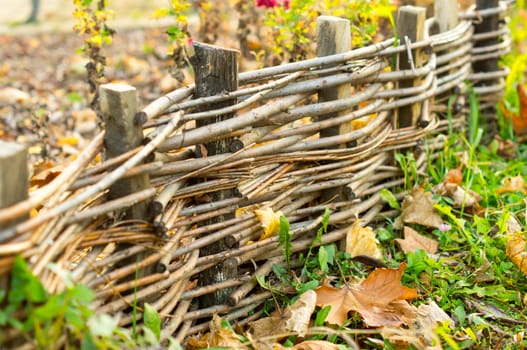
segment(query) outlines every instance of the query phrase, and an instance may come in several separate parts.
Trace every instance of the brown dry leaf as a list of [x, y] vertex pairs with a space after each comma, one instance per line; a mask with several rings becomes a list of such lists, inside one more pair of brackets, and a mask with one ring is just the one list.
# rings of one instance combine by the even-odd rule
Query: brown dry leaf
[[[308, 290], [302, 294], [296, 302], [286, 308], [281, 316], [272, 316], [260, 319], [250, 323], [251, 330], [251, 339], [258, 344], [266, 342], [268, 345], [259, 345], [258, 348], [266, 348], [269, 344], [277, 341], [293, 332], [304, 338], [309, 328], [309, 323], [316, 306], [317, 295], [313, 290]], [[259, 339], [265, 338], [264, 342]]]
[[409, 323], [415, 315], [414, 309], [404, 300], [418, 297], [417, 290], [400, 285], [400, 280], [406, 264], [402, 263], [398, 269], [381, 268], [374, 271], [363, 281], [359, 284], [351, 285], [346, 285], [341, 288], [336, 288], [329, 286], [322, 286], [317, 289], [317, 306], [324, 307], [330, 304], [331, 308], [326, 320], [328, 323], [342, 325], [348, 318], [348, 312], [355, 311], [359, 313], [367, 326], [373, 327], [390, 326], [397, 327], [404, 323]]
[[411, 228], [406, 226], [404, 228], [404, 239], [396, 239], [396, 241], [400, 246], [402, 250], [406, 253], [413, 252], [418, 249], [422, 249], [431, 254], [435, 254], [438, 250], [438, 242], [430, 238], [421, 235]]
[[446, 175], [444, 181], [444, 183], [453, 183], [451, 184], [461, 185], [463, 177], [463, 175], [460, 168], [459, 167], [457, 168], [451, 169]]
[[308, 340], [297, 344], [292, 347], [285, 347], [279, 344], [275, 344], [273, 347], [273, 350], [336, 350], [340, 349], [338, 345], [327, 341], [317, 340]]
[[306, 334], [309, 327], [311, 316], [315, 309], [317, 297], [316, 293], [312, 290], [308, 290], [301, 295], [297, 301], [285, 309], [283, 317], [285, 330], [294, 332], [300, 336], [304, 337]]
[[231, 349], [248, 349], [248, 347], [242, 343], [233, 330], [221, 327], [222, 319], [216, 313], [210, 323], [210, 332], [203, 335], [199, 339], [195, 338], [188, 339], [187, 345], [192, 349], [204, 349], [214, 347], [219, 347]]
[[279, 211], [275, 213], [272, 208], [268, 207], [263, 209], [256, 209], [254, 212], [258, 219], [259, 219], [264, 232], [260, 237], [259, 240], [262, 240], [270, 237], [274, 235], [279, 231], [280, 225], [280, 216], [283, 214]]
[[255, 349], [262, 350], [273, 350], [277, 342], [281, 339], [287, 336], [287, 334], [278, 328], [282, 320], [281, 316], [272, 316], [258, 319], [249, 323], [250, 331], [246, 335]]
[[515, 192], [519, 192], [525, 195], [527, 194], [527, 187], [525, 182], [522, 176], [521, 175], [517, 175], [517, 176], [506, 179], [504, 185], [497, 189], [496, 188], [496, 193], [500, 194], [505, 193]]
[[60, 175], [64, 169], [64, 164], [61, 164], [45, 169], [39, 172], [31, 178], [30, 182], [30, 186], [34, 186], [41, 187], [46, 185], [56, 178], [56, 177]]
[[404, 198], [402, 205], [402, 219], [405, 224], [417, 224], [435, 228], [439, 228], [443, 222], [441, 218], [437, 213], [434, 207], [434, 204], [432, 200], [432, 193], [428, 192], [423, 192], [420, 188], [416, 188], [411, 191], [409, 195]]
[[399, 348], [406, 348], [411, 345], [420, 350], [438, 350], [442, 349], [440, 341], [434, 331], [438, 324], [448, 322], [451, 328], [454, 326], [454, 322], [433, 300], [428, 304], [421, 304], [417, 310], [417, 316], [408, 328], [395, 327], [384, 327], [381, 332], [382, 337], [387, 339]]
[[379, 259], [382, 257], [382, 253], [377, 244], [376, 240], [376, 236], [371, 227], [362, 227], [360, 222], [357, 218], [348, 231], [346, 237], [346, 251], [353, 257], [363, 255], [377, 259]]

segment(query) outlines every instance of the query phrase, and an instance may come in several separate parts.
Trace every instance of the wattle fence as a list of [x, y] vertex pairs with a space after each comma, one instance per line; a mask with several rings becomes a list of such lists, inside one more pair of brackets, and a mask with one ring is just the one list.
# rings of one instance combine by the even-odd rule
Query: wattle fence
[[171, 92], [139, 111], [135, 88], [125, 85], [107, 84], [100, 87], [101, 107], [106, 128], [51, 182], [27, 195], [26, 151], [22, 146], [0, 142], [0, 268], [0, 286], [6, 287], [14, 257], [20, 253], [51, 293], [65, 288], [60, 277], [46, 267], [52, 262], [71, 273], [74, 279], [96, 290], [96, 310], [113, 314], [121, 312], [120, 325], [132, 325], [131, 306], [134, 300], [150, 302], [163, 318], [163, 337], [174, 336], [179, 340], [207, 329], [209, 317], [217, 313], [242, 325], [263, 315], [263, 304], [272, 294], [258, 286], [255, 275], [268, 276], [274, 264], [285, 264], [283, 249], [276, 234], [261, 240], [262, 226], [255, 209], [279, 211], [290, 220], [293, 259], [312, 244], [326, 207], [330, 209], [329, 228], [317, 245], [341, 241], [358, 216], [365, 225], [393, 212], [385, 206], [378, 191], [404, 187], [405, 178], [394, 158], [395, 152], [413, 152], [418, 172], [422, 172], [444, 146], [449, 128], [463, 129], [467, 120], [466, 92], [471, 84], [492, 124], [492, 111], [503, 89], [507, 69], [498, 67], [498, 60], [509, 51], [510, 40], [505, 18], [512, 1], [481, 1], [489, 6], [457, 15], [457, 1], [435, 1], [436, 18], [425, 19], [425, 8], [407, 6], [399, 8], [397, 38], [351, 50], [349, 21], [322, 15], [317, 22], [318, 58], [238, 74], [238, 52], [195, 42], [192, 60], [196, 84]]

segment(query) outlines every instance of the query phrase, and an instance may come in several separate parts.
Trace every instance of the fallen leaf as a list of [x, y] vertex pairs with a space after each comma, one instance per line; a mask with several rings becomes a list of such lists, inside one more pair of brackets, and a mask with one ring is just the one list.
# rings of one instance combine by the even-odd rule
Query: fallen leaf
[[49, 183], [54, 179], [61, 174], [64, 169], [64, 164], [60, 164], [55, 166], [41, 171], [32, 177], [30, 181], [30, 185], [33, 186], [41, 187], [46, 185]]
[[26, 105], [31, 103], [31, 98], [28, 93], [18, 89], [10, 87], [5, 87], [7, 88], [0, 89], [0, 104], [21, 104]]
[[278, 233], [280, 226], [280, 216], [283, 214], [279, 211], [275, 213], [272, 208], [268, 207], [263, 209], [256, 209], [254, 212], [258, 219], [259, 219], [264, 232], [260, 237], [259, 240], [262, 240], [270, 237]]
[[63, 146], [67, 145], [74, 146], [78, 145], [79, 141], [77, 137], [75, 136], [63, 136], [65, 137], [60, 137], [57, 141], [57, 146]]
[[486, 257], [486, 255], [484, 251], [483, 250], [482, 257], [482, 263], [474, 272], [474, 283], [489, 282], [494, 281], [495, 279], [492, 266]]
[[180, 86], [180, 85], [179, 81], [174, 78], [169, 74], [167, 74], [162, 78], [158, 84], [160, 89], [162, 93], [167, 93], [176, 89]]
[[522, 230], [522, 227], [514, 217], [510, 217], [506, 222], [506, 232], [510, 234], [513, 234], [518, 232]]
[[382, 253], [377, 245], [375, 233], [373, 232], [372, 228], [368, 227], [362, 227], [359, 219], [356, 219], [353, 224], [348, 231], [346, 237], [346, 251], [353, 257], [363, 255], [377, 259], [379, 259], [382, 257]]
[[451, 169], [446, 175], [444, 181], [444, 183], [450, 183], [454, 184], [461, 185], [463, 177], [463, 175], [460, 168], [459, 167], [457, 168]]
[[308, 290], [301, 295], [297, 301], [285, 309], [283, 316], [285, 330], [294, 332], [300, 336], [304, 337], [306, 334], [308, 329], [311, 316], [315, 309], [317, 296], [313, 290]]
[[490, 145], [489, 144], [488, 148], [491, 149], [491, 145], [496, 142], [497, 144], [497, 154], [502, 157], [510, 160], [515, 158], [517, 154], [518, 144], [514, 141], [509, 139], [505, 140], [502, 139], [499, 135], [495, 135], [494, 139]]
[[[527, 90], [523, 84], [519, 83], [517, 86], [517, 92], [519, 99], [519, 114], [511, 113], [504, 113], [505, 116], [511, 119], [513, 128], [515, 134], [520, 135], [527, 133]], [[502, 112], [504, 109], [502, 104], [502, 106]]]
[[[297, 301], [283, 310], [282, 315], [276, 316], [265, 317], [250, 323], [251, 333], [250, 331], [251, 339], [257, 344], [257, 348], [270, 348], [268, 345], [281, 339], [288, 336], [292, 332], [302, 337], [306, 335], [308, 330], [310, 321], [316, 305], [317, 295], [315, 291], [309, 290], [301, 295]], [[265, 339], [265, 344], [261, 344], [260, 339]]]
[[525, 182], [522, 176], [520, 175], [516, 175], [518, 176], [508, 178], [505, 180], [504, 185], [497, 189], [496, 188], [496, 193], [500, 194], [505, 193], [510, 193], [519, 192], [525, 195], [527, 194], [527, 187]]
[[321, 307], [331, 306], [326, 322], [338, 325], [342, 325], [348, 318], [348, 312], [355, 311], [360, 315], [367, 326], [372, 327], [392, 326], [396, 327], [402, 324], [408, 324], [415, 316], [415, 312], [405, 300], [418, 297], [416, 289], [400, 285], [400, 280], [406, 264], [402, 263], [398, 269], [381, 268], [374, 270], [361, 284], [345, 285], [340, 288], [324, 285], [316, 289], [317, 305]]
[[338, 345], [327, 341], [319, 340], [308, 340], [297, 344], [292, 347], [285, 347], [279, 344], [275, 344], [273, 347], [273, 350], [339, 350], [340, 348]]
[[402, 205], [402, 219], [405, 224], [417, 224], [435, 228], [439, 228], [443, 222], [441, 218], [437, 213], [434, 207], [434, 203], [432, 200], [432, 192], [424, 192], [418, 188], [414, 188], [404, 199]]
[[204, 349], [213, 347], [233, 349], [248, 349], [247, 345], [244, 345], [233, 330], [222, 327], [222, 319], [216, 313], [210, 323], [210, 331], [199, 338], [191, 338], [186, 342], [191, 349]]
[[404, 253], [413, 252], [418, 249], [422, 249], [431, 254], [435, 254], [438, 250], [438, 242], [430, 238], [421, 235], [411, 228], [406, 226], [404, 228], [404, 239], [396, 239], [396, 241], [400, 246]]
[[287, 336], [288, 335], [278, 328], [282, 320], [280, 316], [271, 316], [258, 319], [249, 323], [250, 330], [248, 336], [252, 341], [254, 348], [261, 350], [273, 350], [273, 343], [275, 343], [279, 340]]
[[417, 316], [408, 328], [396, 327], [384, 327], [381, 331], [381, 335], [399, 348], [406, 348], [412, 346], [418, 349], [427, 350], [438, 350], [442, 349], [440, 340], [435, 332], [435, 328], [440, 324], [448, 322], [451, 328], [454, 326], [454, 322], [433, 300], [428, 304], [421, 304], [417, 310]]
[[253, 35], [248, 35], [247, 38], [247, 46], [250, 50], [254, 51], [258, 51], [262, 49], [262, 44], [259, 38]]
[[517, 267], [525, 274], [527, 274], [527, 263], [526, 240], [522, 232], [515, 232], [517, 233], [508, 234], [506, 240], [506, 254]]

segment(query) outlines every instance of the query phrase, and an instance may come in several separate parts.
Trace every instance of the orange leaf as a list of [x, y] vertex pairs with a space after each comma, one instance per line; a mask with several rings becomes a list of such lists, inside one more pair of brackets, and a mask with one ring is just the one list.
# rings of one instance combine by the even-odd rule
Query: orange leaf
[[40, 172], [32, 177], [30, 181], [30, 185], [33, 186], [41, 187], [46, 185], [49, 183], [62, 173], [64, 166], [65, 165], [59, 165], [40, 171]]
[[365, 324], [371, 327], [392, 326], [396, 327], [408, 322], [415, 317], [415, 310], [404, 300], [418, 297], [417, 290], [400, 285], [400, 280], [406, 264], [402, 263], [398, 269], [381, 268], [374, 271], [360, 284], [346, 285], [340, 288], [336, 288], [329, 286], [322, 286], [317, 289], [317, 305], [321, 307], [332, 306], [326, 320], [328, 323], [342, 325], [348, 318], [348, 312], [355, 311], [363, 318]]
[[453, 183], [459, 185], [461, 185], [463, 177], [462, 173], [460, 168], [454, 168], [456, 169], [451, 169], [446, 175], [444, 181], [444, 183]]
[[405, 253], [412, 252], [418, 249], [423, 249], [428, 253], [433, 254], [437, 252], [438, 248], [438, 242], [430, 238], [421, 235], [411, 228], [406, 226], [404, 228], [404, 239], [395, 239]]
[[523, 234], [517, 231], [516, 233], [508, 235], [506, 245], [506, 254], [517, 267], [525, 274], [527, 274], [527, 259], [526, 244], [526, 240]]
[[394, 300], [399, 300], [412, 299], [418, 297], [417, 291], [418, 290], [401, 285], [400, 282], [402, 275], [407, 264], [402, 262], [398, 269], [386, 268], [380, 268], [375, 270], [361, 283], [362, 291], [368, 293], [369, 296], [374, 298], [376, 303], [387, 303]]
[[512, 114], [512, 123], [513, 129], [516, 134], [523, 134], [527, 133], [527, 91], [524, 85], [520, 83], [517, 87], [517, 91], [519, 98], [520, 106], [519, 107], [520, 112], [519, 115]]

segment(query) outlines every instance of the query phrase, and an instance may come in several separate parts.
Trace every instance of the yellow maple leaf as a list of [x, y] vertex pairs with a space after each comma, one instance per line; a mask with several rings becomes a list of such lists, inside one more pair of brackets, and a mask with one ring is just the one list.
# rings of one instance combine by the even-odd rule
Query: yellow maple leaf
[[280, 211], [274, 212], [272, 208], [268, 207], [263, 209], [256, 209], [254, 212], [258, 219], [259, 219], [264, 232], [260, 237], [259, 240], [262, 240], [270, 237], [279, 232], [280, 224], [280, 217], [282, 214]]

